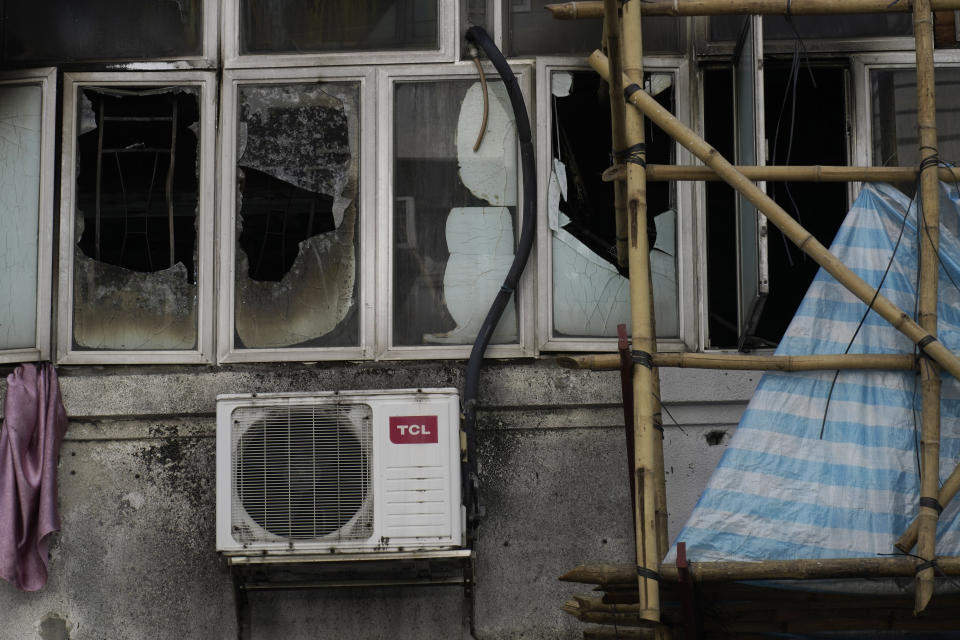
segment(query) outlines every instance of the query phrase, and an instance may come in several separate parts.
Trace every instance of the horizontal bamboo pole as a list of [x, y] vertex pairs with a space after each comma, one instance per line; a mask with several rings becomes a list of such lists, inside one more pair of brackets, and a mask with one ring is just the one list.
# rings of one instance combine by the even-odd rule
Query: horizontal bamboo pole
[[[736, 170], [752, 181], [821, 183], [828, 182], [857, 182], [911, 183], [916, 181], [920, 170], [910, 167], [813, 166], [735, 166]], [[712, 168], [703, 166], [662, 165], [651, 164], [647, 166], [648, 181], [723, 181]], [[938, 170], [940, 181], [960, 181], [960, 168], [949, 168], [942, 167]], [[623, 165], [615, 165], [603, 173], [603, 180], [608, 182], [624, 179]]]
[[[736, 354], [684, 353], [658, 353], [652, 355], [655, 367], [765, 371], [819, 371], [842, 370], [917, 370], [917, 363], [914, 355], [889, 354], [851, 354], [788, 356], [753, 356]], [[579, 356], [562, 356], [555, 359], [560, 366], [571, 369], [604, 370], [614, 370], [619, 368], [619, 354], [591, 354]]]
[[[752, 580], [788, 580], [914, 577], [916, 568], [916, 559], [907, 556], [872, 558], [783, 560], [751, 562], [712, 562], [690, 563], [690, 575], [692, 580], [698, 583]], [[636, 574], [636, 567], [628, 564], [580, 565], [559, 578], [561, 581], [603, 585], [619, 585], [628, 583]], [[943, 574], [951, 576], [960, 575], [960, 557], [937, 557], [937, 567]], [[679, 582], [679, 573], [675, 564], [663, 564], [660, 568], [661, 579], [667, 582]]]
[[[849, 291], [865, 303], [871, 304], [874, 311], [915, 344], [927, 341], [922, 351], [939, 365], [956, 377], [960, 378], [960, 360], [938, 340], [928, 341], [932, 337], [905, 312], [871, 286], [835, 256], [776, 202], [740, 173], [712, 147], [641, 89], [631, 92], [629, 102], [694, 155], [721, 175], [725, 181], [746, 198], [793, 243], [822, 267]], [[609, 79], [608, 63], [601, 51], [595, 51], [588, 60], [593, 68], [605, 79]]]
[[[644, 16], [692, 16], [760, 14], [765, 15], [827, 15], [889, 13], [907, 13], [912, 11], [912, 2], [904, 0], [896, 1], [882, 0], [687, 0], [644, 0], [643, 12]], [[602, 0], [549, 4], [544, 7], [550, 11], [555, 19], [567, 20], [599, 18], [603, 16]], [[931, 0], [932, 10], [960, 10], [960, 0]]]

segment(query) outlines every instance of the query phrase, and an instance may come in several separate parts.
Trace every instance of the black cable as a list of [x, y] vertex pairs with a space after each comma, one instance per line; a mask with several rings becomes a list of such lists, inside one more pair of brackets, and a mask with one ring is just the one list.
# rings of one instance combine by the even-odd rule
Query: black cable
[[[909, 206], [903, 217], [903, 219], [895, 246], [879, 283], [876, 287], [874, 294], [843, 354], [848, 353], [856, 339], [877, 298], [894, 261], [897, 252], [901, 243], [909, 213], [910, 208]], [[825, 425], [833, 393], [840, 371], [836, 370], [828, 392], [819, 437], [822, 441], [825, 431]], [[910, 200], [912, 205], [916, 197]]]
[[519, 143], [521, 158], [523, 203], [520, 213], [522, 228], [514, 260], [509, 271], [484, 320], [472, 349], [466, 371], [464, 384], [463, 413], [467, 452], [464, 481], [464, 498], [468, 513], [468, 529], [475, 530], [480, 514], [478, 489], [479, 485], [476, 446], [476, 410], [479, 382], [479, 376], [484, 354], [499, 320], [516, 289], [521, 275], [532, 251], [536, 228], [536, 184], [535, 157], [528, 113], [518, 82], [505, 58], [484, 29], [473, 25], [466, 33], [466, 39], [482, 49], [496, 69], [503, 82], [511, 101]]

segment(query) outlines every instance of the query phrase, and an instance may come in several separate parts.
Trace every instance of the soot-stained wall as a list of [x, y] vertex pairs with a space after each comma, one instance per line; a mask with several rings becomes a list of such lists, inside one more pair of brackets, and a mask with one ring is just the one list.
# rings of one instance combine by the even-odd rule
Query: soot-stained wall
[[[236, 639], [233, 587], [225, 564], [215, 553], [215, 397], [221, 393], [462, 386], [463, 365], [456, 363], [366, 363], [341, 365], [280, 365], [209, 369], [138, 369], [60, 368], [61, 383], [71, 423], [58, 465], [62, 531], [52, 537], [49, 582], [39, 593], [22, 593], [0, 582], [0, 640]], [[482, 373], [479, 456], [486, 512], [477, 546], [474, 634], [481, 639], [581, 637], [581, 625], [560, 610], [566, 598], [589, 588], [559, 582], [556, 577], [582, 562], [629, 562], [633, 543], [617, 373], [574, 372], [543, 362], [492, 364]], [[436, 586], [258, 593], [249, 598], [250, 638], [335, 638], [446, 639], [466, 633], [471, 612], [461, 588]], [[757, 380], [752, 373], [663, 371], [663, 397], [673, 419], [666, 417], [666, 464], [672, 535], [679, 529], [715, 465]]]

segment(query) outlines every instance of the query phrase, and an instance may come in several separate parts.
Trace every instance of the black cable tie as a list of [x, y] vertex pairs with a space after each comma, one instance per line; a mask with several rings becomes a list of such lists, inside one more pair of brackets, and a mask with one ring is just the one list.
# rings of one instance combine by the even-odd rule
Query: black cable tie
[[915, 574], [918, 574], [925, 570], [937, 567], [936, 559], [931, 560], [923, 562], [915, 566]]
[[929, 497], [921, 497], [919, 500], [919, 506], [924, 507], [931, 508], [937, 511], [938, 515], [943, 513], [944, 508], [937, 499]]
[[645, 157], [646, 151], [646, 143], [638, 143], [625, 149], [613, 152], [614, 161], [618, 164], [631, 163], [646, 167], [646, 161]]
[[917, 343], [918, 348], [919, 346], [921, 356], [929, 359], [930, 357], [926, 352], [926, 347], [933, 343], [938, 341], [937, 338], [931, 335], [927, 335], [919, 341]]
[[649, 369], [653, 370], [653, 356], [649, 352], [635, 350], [631, 352], [631, 359], [635, 364], [639, 364]]
[[659, 582], [660, 582], [661, 578], [659, 573], [650, 569], [638, 565], [636, 568], [637, 574], [639, 576]]
[[626, 100], [629, 101], [634, 93], [643, 90], [637, 83], [632, 83], [624, 88], [624, 95]]

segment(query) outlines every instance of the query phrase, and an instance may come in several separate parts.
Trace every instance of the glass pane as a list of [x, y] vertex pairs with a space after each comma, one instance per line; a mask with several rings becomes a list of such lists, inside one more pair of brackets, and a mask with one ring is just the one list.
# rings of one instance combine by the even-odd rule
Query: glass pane
[[260, 348], [352, 346], [359, 344], [358, 280], [358, 196], [360, 185], [359, 83], [351, 81], [270, 85], [244, 85], [240, 87], [237, 138], [237, 228], [235, 272], [235, 347]]
[[[872, 119], [873, 123], [872, 134], [873, 164], [881, 166], [918, 166], [920, 157], [916, 115], [917, 98], [915, 69], [898, 69], [894, 70], [875, 70], [871, 72]], [[960, 67], [938, 67], [936, 74], [937, 130], [939, 153], [942, 160], [954, 164], [960, 162], [960, 80]]]
[[180, 0], [164, 2], [153, 0], [32, 0], [28, 2], [4, 2], [4, 62], [56, 62], [78, 60], [198, 56], [202, 54], [202, 0]]
[[[609, 95], [607, 86], [593, 71], [554, 71], [551, 76], [552, 108], [553, 112], [551, 170], [548, 194], [548, 220], [552, 234], [553, 292], [553, 334], [559, 337], [616, 337], [618, 323], [630, 324], [629, 278], [617, 267], [614, 201], [614, 183], [602, 181], [601, 174], [609, 166], [611, 141]], [[650, 182], [647, 191], [648, 210], [652, 217], [647, 231], [654, 242], [651, 253], [655, 307], [657, 337], [677, 337], [679, 333], [676, 264], [676, 214], [672, 187], [667, 182]], [[660, 130], [647, 122], [647, 162], [671, 165], [674, 157], [674, 143]], [[674, 110], [673, 74], [646, 74], [648, 88], [662, 105]]]
[[[602, 19], [574, 20], [556, 20], [544, 7], [555, 0], [504, 0], [508, 8], [506, 13], [508, 22], [508, 55], [582, 54], [600, 48], [602, 37]], [[650, 17], [643, 20], [643, 42], [645, 54], [668, 53], [683, 53], [682, 31], [685, 24], [684, 18]]]
[[240, 0], [241, 23], [240, 48], [242, 54], [330, 52], [335, 51], [367, 51], [400, 49], [411, 50], [438, 49], [438, 0], [326, 0], [319, 2], [312, 0]]
[[0, 308], [0, 349], [30, 348], [36, 346], [38, 227], [41, 142], [41, 122], [42, 88], [37, 85], [0, 85], [0, 230], [0, 265], [0, 298], [4, 301]]
[[[785, 16], [763, 16], [764, 40], [793, 40], [797, 33], [803, 38], [820, 39], [833, 39], [863, 37], [912, 36], [912, 20], [909, 13], [889, 13], [885, 14], [827, 16], [797, 16], [792, 18], [796, 33]], [[710, 18], [710, 40], [716, 42], [728, 41], [733, 42], [737, 40], [744, 23], [744, 16], [719, 16]]]
[[[484, 100], [480, 82], [472, 79], [434, 82], [401, 82], [395, 88], [393, 247], [393, 345], [472, 344], [513, 260], [517, 219], [517, 142], [511, 104], [501, 81], [489, 79], [489, 117], [480, 146], [474, 151], [482, 118]], [[512, 300], [493, 335], [492, 343], [517, 343], [519, 330]]]
[[79, 92], [76, 117], [77, 140], [76, 217], [73, 297], [74, 349], [117, 350], [180, 350], [197, 348], [197, 222], [199, 199], [199, 90], [194, 87], [130, 87], [83, 87]]

